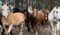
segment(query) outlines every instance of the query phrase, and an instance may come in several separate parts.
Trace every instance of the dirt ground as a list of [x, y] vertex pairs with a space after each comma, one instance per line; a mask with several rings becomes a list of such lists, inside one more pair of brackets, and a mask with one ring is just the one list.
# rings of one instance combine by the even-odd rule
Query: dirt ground
[[[28, 32], [25, 28], [27, 27], [24, 27], [23, 34], [24, 35], [36, 35], [36, 31], [35, 30], [39, 31], [38, 32], [38, 35], [52, 35], [51, 27], [49, 25], [45, 26], [44, 25], [44, 29], [43, 26], [38, 26], [37, 29], [36, 27], [34, 31]], [[19, 35], [19, 31], [21, 31], [17, 28], [19, 27], [13, 27], [12, 32], [11, 31], [12, 35]], [[2, 27], [0, 27], [0, 32], [2, 32]], [[6, 35], [5, 33], [4, 35]]]
[[[49, 26], [42, 28], [42, 26], [39, 26], [39, 29], [35, 29], [38, 30], [38, 35], [52, 35], [51, 27]], [[36, 31], [30, 32], [28, 32], [28, 31], [24, 29], [23, 31], [23, 35], [36, 35]], [[19, 29], [16, 28], [12, 30], [13, 35], [18, 35], [19, 33]]]

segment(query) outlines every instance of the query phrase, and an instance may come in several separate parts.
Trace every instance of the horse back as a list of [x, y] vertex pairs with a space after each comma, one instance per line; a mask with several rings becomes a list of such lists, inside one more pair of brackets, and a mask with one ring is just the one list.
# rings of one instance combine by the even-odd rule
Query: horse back
[[42, 12], [37, 12], [37, 19], [40, 21], [44, 20], [44, 13]]
[[25, 17], [23, 13], [10, 13], [7, 18], [6, 21], [8, 24], [8, 25], [13, 24], [14, 25], [18, 25], [25, 20]]

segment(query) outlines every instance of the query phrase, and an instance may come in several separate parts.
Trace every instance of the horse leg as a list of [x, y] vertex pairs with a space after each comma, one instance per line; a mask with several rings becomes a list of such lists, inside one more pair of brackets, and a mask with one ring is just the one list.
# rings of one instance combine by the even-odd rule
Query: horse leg
[[3, 35], [3, 31], [4, 33], [3, 28], [0, 24], [0, 35]]
[[59, 27], [59, 22], [60, 24], [59, 20], [58, 23], [56, 25], [56, 31], [57, 31], [56, 35], [60, 34], [58, 33]]
[[28, 13], [26, 21], [27, 30], [29, 33], [30, 29], [30, 22], [31, 24], [29, 15]]
[[58, 20], [57, 26], [57, 30], [59, 30], [59, 24], [60, 22]]
[[36, 29], [36, 35], [38, 35], [38, 31]]
[[14, 24], [11, 24], [8, 29], [9, 30], [5, 32], [8, 33], [10, 33], [11, 29], [12, 31], [13, 25]]
[[6, 35], [8, 34], [4, 32], [8, 31], [7, 30], [4, 24], [3, 25], [3, 35], [7, 34]]
[[30, 31], [30, 30], [29, 26], [30, 27], [27, 22], [27, 30]]
[[43, 27], [44, 30], [44, 21], [41, 21], [41, 24]]
[[22, 35], [23, 33], [23, 27], [25, 22], [22, 22], [21, 25], [21, 27], [19, 35]]
[[33, 28], [34, 26], [32, 21], [30, 24], [30, 28], [32, 32], [33, 30]]
[[56, 24], [54, 27], [54, 35], [56, 35]]
[[7, 30], [4, 24], [3, 23], [3, 28], [6, 32]]
[[25, 22], [27, 23], [25, 24], [26, 26], [27, 31], [30, 31], [30, 25], [29, 20]]
[[52, 31], [52, 35], [54, 35], [54, 26], [52, 22], [51, 21], [51, 25], [50, 23]]

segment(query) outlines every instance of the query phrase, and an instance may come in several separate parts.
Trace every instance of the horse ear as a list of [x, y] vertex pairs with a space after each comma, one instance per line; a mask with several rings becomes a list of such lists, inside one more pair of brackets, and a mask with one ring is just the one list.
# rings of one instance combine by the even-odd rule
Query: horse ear
[[59, 6], [56, 6], [56, 10], [58, 7]]

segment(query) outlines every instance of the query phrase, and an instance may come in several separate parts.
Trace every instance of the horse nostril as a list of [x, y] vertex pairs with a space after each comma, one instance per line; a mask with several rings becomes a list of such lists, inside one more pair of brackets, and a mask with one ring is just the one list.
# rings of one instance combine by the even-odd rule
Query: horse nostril
[[58, 13], [58, 11], [55, 12]]
[[59, 20], [60, 22], [60, 19]]
[[56, 19], [56, 17], [53, 18]]

